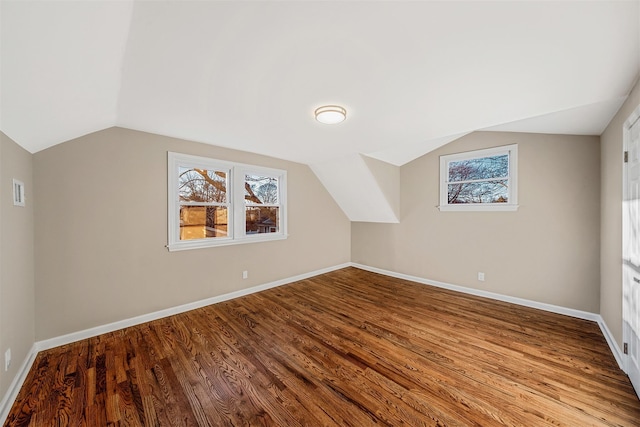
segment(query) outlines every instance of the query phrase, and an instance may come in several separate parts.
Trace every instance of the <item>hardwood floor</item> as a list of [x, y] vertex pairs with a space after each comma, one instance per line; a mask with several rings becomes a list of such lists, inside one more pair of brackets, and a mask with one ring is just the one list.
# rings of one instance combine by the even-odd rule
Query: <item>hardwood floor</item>
[[81, 425], [86, 426], [368, 426], [372, 425], [445, 426], [640, 426], [640, 404], [626, 376], [620, 371], [596, 323], [416, 284], [352, 268], [346, 269], [45, 351], [39, 354], [6, 422], [7, 426]]

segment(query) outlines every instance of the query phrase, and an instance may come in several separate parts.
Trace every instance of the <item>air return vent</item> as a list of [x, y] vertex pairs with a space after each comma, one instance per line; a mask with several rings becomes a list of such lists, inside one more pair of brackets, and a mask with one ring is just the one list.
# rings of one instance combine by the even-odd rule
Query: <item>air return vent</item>
[[18, 206], [23, 207], [25, 206], [25, 199], [24, 182], [14, 179], [13, 180], [13, 202], [14, 206]]

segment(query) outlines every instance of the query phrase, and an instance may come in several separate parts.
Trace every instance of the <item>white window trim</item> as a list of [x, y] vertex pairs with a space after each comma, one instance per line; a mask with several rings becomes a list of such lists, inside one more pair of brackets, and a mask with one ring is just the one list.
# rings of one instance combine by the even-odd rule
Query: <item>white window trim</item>
[[[166, 246], [169, 251], [175, 251], [269, 241], [287, 239], [287, 204], [286, 171], [282, 170], [220, 160], [172, 152], [168, 152], [168, 242]], [[227, 191], [229, 208], [228, 213], [228, 236], [224, 237], [190, 240], [180, 240], [180, 206], [178, 188], [178, 173], [179, 167], [196, 167], [209, 170], [228, 171], [228, 186]], [[264, 233], [247, 235], [245, 223], [244, 181], [246, 174], [270, 176], [278, 179], [279, 201], [279, 231], [275, 233]]]
[[[517, 144], [504, 146], [440, 156], [440, 204], [438, 207], [440, 211], [462, 211], [466, 212], [473, 211], [483, 212], [492, 211], [515, 211], [519, 208], [518, 201], [518, 174], [517, 170], [518, 158], [518, 151]], [[502, 154], [509, 154], [509, 203], [490, 203], [482, 204], [478, 203], [470, 204], [449, 204], [447, 195], [448, 173], [448, 166], [450, 162], [463, 160], [467, 160], [491, 156]]]

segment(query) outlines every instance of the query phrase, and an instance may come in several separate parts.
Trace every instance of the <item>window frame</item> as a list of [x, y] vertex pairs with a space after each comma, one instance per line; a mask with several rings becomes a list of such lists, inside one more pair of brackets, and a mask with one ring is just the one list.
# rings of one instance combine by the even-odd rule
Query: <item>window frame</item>
[[[518, 175], [517, 171], [518, 155], [518, 148], [517, 144], [508, 145], [440, 156], [440, 178], [439, 211], [515, 211], [519, 208], [518, 201]], [[449, 168], [449, 163], [500, 155], [508, 155], [508, 174], [507, 178], [508, 184], [508, 203], [457, 203], [451, 204], [448, 202]]]
[[[168, 214], [168, 232], [166, 248], [170, 251], [176, 251], [192, 249], [279, 240], [287, 239], [287, 189], [286, 185], [287, 177], [287, 172], [283, 170], [215, 159], [211, 158], [172, 152], [167, 152], [168, 186], [167, 202]], [[180, 240], [180, 206], [185, 205], [195, 205], [192, 203], [181, 203], [179, 196], [179, 167], [194, 168], [227, 172], [227, 236], [223, 237], [195, 239], [189, 240]], [[279, 211], [278, 232], [246, 234], [245, 195], [245, 175], [258, 175], [272, 177], [278, 180], [278, 205], [269, 204], [268, 206], [277, 206]], [[205, 206], [212, 204], [204, 202], [194, 204]]]

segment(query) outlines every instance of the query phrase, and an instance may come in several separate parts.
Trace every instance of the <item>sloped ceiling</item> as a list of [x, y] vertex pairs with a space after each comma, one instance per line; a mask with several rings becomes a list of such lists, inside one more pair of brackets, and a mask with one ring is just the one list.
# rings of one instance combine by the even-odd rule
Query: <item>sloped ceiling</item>
[[[576, 134], [600, 134], [626, 97], [640, 70], [640, 1], [483, 2], [321, 1], [1, 1], [0, 130], [32, 152], [114, 125], [254, 152], [330, 169], [332, 159], [356, 159], [362, 154], [399, 166], [465, 133], [483, 129]], [[319, 124], [312, 118], [313, 109], [324, 104], [340, 104], [348, 110], [348, 119], [336, 127]]]

